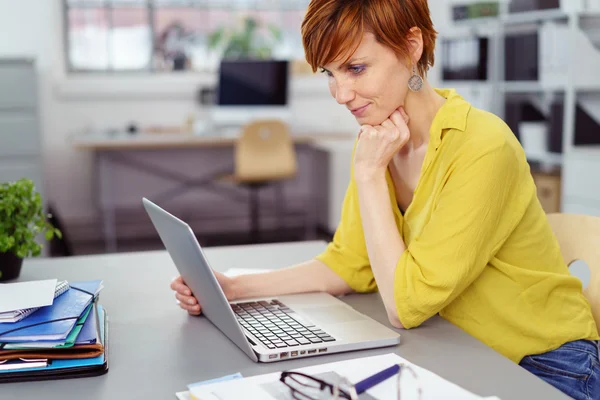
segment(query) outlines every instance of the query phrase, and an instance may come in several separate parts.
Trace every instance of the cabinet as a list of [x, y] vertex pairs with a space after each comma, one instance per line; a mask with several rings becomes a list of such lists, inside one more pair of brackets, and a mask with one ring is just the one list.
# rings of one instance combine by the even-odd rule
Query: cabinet
[[[493, 112], [503, 118], [523, 143], [519, 130], [523, 123], [540, 123], [546, 126], [546, 138], [540, 141], [546, 148], [541, 151], [525, 149], [534, 170], [560, 169], [559, 175], [533, 173], [541, 203], [546, 210], [600, 215], [600, 196], [597, 192], [600, 167], [600, 151], [593, 150], [600, 142], [600, 74], [600, 12], [588, 2], [566, 0], [554, 3], [554, 9], [541, 8], [537, 2], [500, 1], [499, 16], [467, 20], [455, 21], [445, 34], [447, 38], [484, 37], [489, 38], [488, 79], [483, 82], [473, 80], [458, 82], [448, 80], [442, 82], [445, 87], [456, 87], [468, 94], [477, 94], [481, 98], [490, 97], [485, 105], [475, 105]], [[521, 11], [517, 4], [531, 3], [525, 8], [532, 11]]]
[[12, 181], [24, 178], [32, 179], [38, 191], [43, 195], [42, 156], [39, 116], [37, 76], [35, 62], [30, 59], [0, 59], [0, 182]]

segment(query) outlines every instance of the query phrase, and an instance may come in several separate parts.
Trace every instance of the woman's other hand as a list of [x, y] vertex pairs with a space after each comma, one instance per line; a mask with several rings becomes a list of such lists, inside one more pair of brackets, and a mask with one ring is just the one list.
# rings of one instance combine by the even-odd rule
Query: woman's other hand
[[410, 132], [408, 126], [409, 118], [402, 106], [396, 110], [381, 124], [377, 126], [363, 125], [360, 131], [354, 158], [354, 174], [356, 179], [363, 180], [367, 180], [379, 175], [384, 174], [392, 158], [408, 141], [410, 137]]
[[[180, 307], [191, 315], [200, 315], [202, 311], [202, 306], [186, 284], [181, 276], [179, 276], [171, 282], [170, 288], [175, 291], [175, 296]], [[225, 295], [229, 301], [234, 300], [233, 285], [233, 279], [219, 272], [213, 271]]]

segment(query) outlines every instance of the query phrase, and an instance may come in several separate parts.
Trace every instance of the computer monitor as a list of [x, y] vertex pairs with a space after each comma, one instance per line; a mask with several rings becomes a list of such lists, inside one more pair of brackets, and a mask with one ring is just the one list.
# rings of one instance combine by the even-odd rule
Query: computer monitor
[[289, 62], [284, 60], [223, 60], [220, 65], [216, 101], [212, 114], [212, 123], [218, 127], [238, 127], [258, 118], [275, 118], [286, 120], [291, 116], [288, 104], [289, 72]]

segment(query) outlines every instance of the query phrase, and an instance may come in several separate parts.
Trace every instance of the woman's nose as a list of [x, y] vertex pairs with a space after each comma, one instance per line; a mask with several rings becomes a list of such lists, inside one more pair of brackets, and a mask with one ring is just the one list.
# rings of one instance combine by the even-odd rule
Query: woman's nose
[[346, 104], [352, 101], [355, 96], [355, 92], [351, 86], [346, 84], [342, 84], [336, 83], [334, 87], [334, 96], [338, 104]]

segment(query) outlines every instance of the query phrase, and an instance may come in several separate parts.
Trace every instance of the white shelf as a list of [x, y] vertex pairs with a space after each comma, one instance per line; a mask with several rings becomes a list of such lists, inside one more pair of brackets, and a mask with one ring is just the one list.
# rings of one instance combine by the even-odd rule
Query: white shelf
[[487, 81], [473, 80], [441, 80], [440, 82], [441, 86], [446, 87], [468, 87], [483, 88], [491, 86], [494, 83], [488, 80]]
[[540, 10], [523, 12], [509, 13], [502, 16], [502, 22], [506, 25], [520, 24], [535, 23], [546, 21], [556, 20], [567, 19], [569, 15], [568, 13], [561, 9], [549, 9], [547, 10]]
[[554, 92], [559, 91], [557, 92], [565, 91], [565, 86], [560, 84], [549, 85], [547, 84], [543, 84], [537, 81], [505, 81], [500, 86], [500, 90], [506, 93], [533, 93]]
[[[506, 93], [535, 93], [558, 92], [565, 92], [567, 88], [566, 84], [564, 83], [557, 82], [553, 84], [543, 83], [536, 81], [506, 81], [500, 86], [500, 90]], [[600, 83], [590, 83], [583, 85], [579, 85], [575, 87], [576, 91], [581, 93], [600, 92]]]
[[538, 23], [548, 21], [554, 21], [567, 20], [570, 15], [576, 15], [583, 19], [596, 18], [600, 18], [600, 11], [588, 11], [570, 12], [560, 9], [548, 9], [544, 10], [540, 10], [520, 12], [508, 13], [498, 17], [484, 17], [457, 21], [453, 21], [454, 26], [477, 26], [500, 22], [504, 25], [512, 25]]

